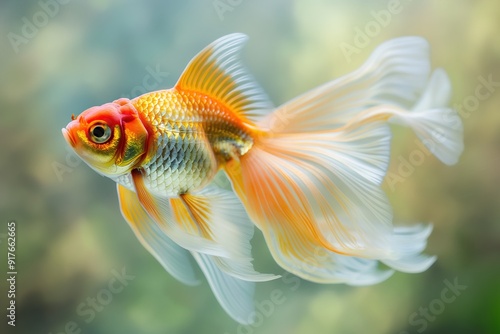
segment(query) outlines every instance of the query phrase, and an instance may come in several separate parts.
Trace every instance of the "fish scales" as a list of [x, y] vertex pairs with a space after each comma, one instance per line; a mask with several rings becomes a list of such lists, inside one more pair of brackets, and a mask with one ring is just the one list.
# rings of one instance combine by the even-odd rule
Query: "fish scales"
[[208, 96], [197, 92], [181, 91], [171, 89], [144, 94], [132, 101], [137, 110], [147, 121], [154, 133], [154, 143], [156, 147], [156, 153], [149, 161], [145, 161], [142, 167], [145, 173], [145, 182], [152, 191], [164, 194], [173, 195], [180, 194], [203, 187], [216, 173], [220, 163], [227, 160], [236, 155], [241, 156], [251, 148], [253, 141], [248, 131], [245, 130], [242, 120], [228, 110], [223, 104]]

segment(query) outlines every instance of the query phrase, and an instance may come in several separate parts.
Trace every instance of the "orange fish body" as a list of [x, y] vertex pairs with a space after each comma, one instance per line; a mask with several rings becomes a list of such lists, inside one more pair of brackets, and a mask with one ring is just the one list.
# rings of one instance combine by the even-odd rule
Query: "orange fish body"
[[[233, 34], [221, 38], [208, 46], [190, 62], [175, 87], [142, 95], [132, 100], [122, 99], [86, 110], [63, 129], [65, 138], [79, 156], [96, 171], [116, 181], [121, 211], [140, 241], [173, 276], [188, 285], [198, 282], [190, 263], [193, 257], [202, 270], [222, 307], [236, 320], [242, 323], [251, 323], [254, 282], [270, 280], [279, 276], [259, 273], [253, 269], [250, 242], [255, 224], [262, 232], [272, 255], [279, 265], [298, 276], [318, 283], [374, 284], [387, 278], [396, 270], [407, 272], [424, 272], [436, 259], [422, 254], [432, 226], [393, 227], [391, 206], [380, 187], [389, 164], [391, 135], [388, 123], [402, 124], [413, 129], [419, 138], [438, 159], [449, 165], [456, 163], [463, 149], [462, 124], [456, 112], [447, 106], [451, 88], [445, 72], [437, 69], [429, 79], [428, 44], [419, 37], [408, 37], [392, 40], [378, 47], [364, 65], [352, 73], [314, 89], [275, 109], [265, 95], [240, 64], [237, 55], [247, 37], [241, 34]], [[228, 178], [233, 190], [219, 186], [219, 180]], [[382, 263], [392, 269], [382, 271], [378, 263]]]

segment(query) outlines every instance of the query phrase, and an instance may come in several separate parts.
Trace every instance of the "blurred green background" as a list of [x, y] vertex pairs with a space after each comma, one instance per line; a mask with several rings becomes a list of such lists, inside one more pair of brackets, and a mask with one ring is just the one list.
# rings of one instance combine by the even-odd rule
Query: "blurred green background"
[[[1, 277], [1, 333], [79, 333], [105, 334], [216, 333], [318, 333], [500, 333], [500, 87], [492, 87], [489, 97], [478, 100], [474, 98], [482, 79], [500, 82], [500, 1], [488, 0], [402, 1], [398, 8], [389, 1], [274, 0], [161, 1], [75, 0], [62, 4], [51, 1], [25, 1], [3, 0], [0, 4], [0, 223], [0, 269], [6, 274], [6, 223], [13, 218], [17, 223], [17, 327], [6, 326], [6, 280]], [[451, 77], [453, 88], [452, 103], [461, 109], [465, 128], [465, 152], [456, 166], [447, 167], [429, 155], [398, 183], [383, 184], [394, 206], [396, 222], [432, 221], [436, 227], [430, 238], [427, 252], [438, 256], [438, 262], [423, 274], [397, 274], [383, 283], [368, 287], [351, 287], [343, 285], [317, 285], [291, 277], [258, 285], [257, 303], [268, 301], [273, 290], [283, 293], [282, 302], [265, 311], [255, 326], [243, 327], [231, 320], [220, 308], [206, 283], [196, 287], [186, 287], [169, 276], [138, 242], [120, 214], [113, 182], [100, 176], [70, 154], [59, 130], [69, 122], [71, 114], [125, 96], [130, 97], [144, 93], [144, 80], [156, 89], [172, 87], [189, 59], [214, 39], [231, 32], [245, 32], [251, 39], [244, 51], [244, 61], [277, 106], [317, 85], [356, 69], [379, 43], [403, 35], [422, 35], [430, 41], [433, 67], [444, 67]], [[397, 173], [402, 160], [419, 150], [413, 134], [406, 129], [395, 129], [391, 173]], [[270, 257], [259, 232], [254, 241], [258, 269], [282, 273]], [[133, 277], [119, 293], [108, 295], [102, 290], [123, 267]], [[91, 310], [85, 303], [99, 295], [109, 302], [93, 314], [76, 311]], [[444, 290], [453, 283], [466, 286], [450, 303], [451, 293]], [[348, 44], [358, 49], [348, 57], [342, 49]], [[379, 12], [397, 8], [398, 12], [381, 18]], [[359, 37], [366, 28], [371, 36]]]

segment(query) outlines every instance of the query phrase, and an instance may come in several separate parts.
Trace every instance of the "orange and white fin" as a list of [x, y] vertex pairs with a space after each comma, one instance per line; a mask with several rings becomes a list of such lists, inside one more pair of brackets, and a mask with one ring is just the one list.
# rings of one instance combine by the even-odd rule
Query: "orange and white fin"
[[239, 33], [235, 33], [220, 38], [209, 45], [193, 58], [184, 71], [174, 88], [181, 90], [194, 91], [215, 98], [232, 111], [243, 118], [254, 122], [271, 111], [273, 106], [266, 95], [251, 76], [244, 69], [239, 60], [240, 50], [248, 39], [246, 35]]
[[118, 191], [120, 206], [123, 215], [142, 244], [162, 265], [173, 277], [188, 285], [197, 285], [199, 282], [192, 267], [192, 256], [204, 274], [216, 298], [224, 310], [235, 320], [243, 324], [248, 324], [252, 321], [251, 314], [254, 310], [253, 298], [255, 289], [255, 283], [242, 280], [234, 277], [222, 271], [217, 263], [217, 257], [195, 252], [190, 252], [177, 245], [156, 224], [148, 215], [138, 200], [137, 194], [121, 185], [117, 185]]
[[[251, 218], [262, 231], [275, 260], [285, 269], [305, 279], [322, 283], [336, 283], [363, 284], [376, 283], [391, 274], [380, 270], [372, 263], [359, 259], [399, 259], [399, 253], [391, 247], [392, 229], [392, 211], [385, 195], [378, 185], [366, 178], [376, 179], [377, 173], [376, 162], [384, 158], [375, 154], [369, 159], [371, 151], [383, 153], [386, 149], [377, 145], [387, 146], [387, 141], [380, 137], [386, 130], [375, 124], [369, 124], [349, 133], [316, 134], [305, 137], [294, 135], [263, 138], [245, 155], [240, 158], [240, 173], [235, 166], [226, 169], [235, 190], [244, 204]], [[369, 177], [365, 173], [371, 170], [373, 175]], [[373, 166], [367, 165], [373, 161]]]
[[[315, 89], [280, 107], [256, 124], [263, 130], [255, 138], [253, 148], [240, 158], [229, 161], [224, 168], [251, 218], [262, 231], [276, 261], [287, 270], [309, 280], [325, 283], [369, 284], [387, 277], [392, 271], [381, 271], [377, 264], [381, 262], [396, 270], [407, 272], [420, 272], [426, 270], [436, 258], [421, 254], [426, 245], [431, 225], [418, 225], [413, 228], [394, 228], [392, 224], [392, 208], [380, 186], [385, 175], [389, 159], [391, 133], [387, 123], [402, 123], [411, 127], [417, 134], [439, 159], [448, 164], [456, 163], [463, 147], [461, 122], [456, 112], [446, 106], [449, 96], [449, 83], [444, 71], [438, 70], [428, 79], [429, 71], [428, 46], [426, 41], [417, 37], [406, 37], [387, 42], [380, 46], [360, 69], [344, 77]], [[429, 143], [437, 126], [441, 128], [439, 142]]]
[[119, 184], [118, 183], [117, 188], [119, 201], [122, 214], [143, 246], [150, 252], [171, 275], [180, 281], [188, 285], [195, 285], [199, 284], [192, 266], [192, 259], [189, 252], [175, 243], [169, 238], [164, 233], [149, 216], [140, 203], [136, 193]]
[[[368, 144], [375, 145], [374, 152], [383, 152], [382, 148], [376, 150], [376, 145], [385, 145], [386, 140], [380, 140], [381, 128], [378, 123], [369, 123], [346, 133], [338, 132], [330, 134], [309, 134], [306, 138], [295, 135], [262, 138], [247, 154], [240, 158], [241, 178], [237, 174], [237, 168], [226, 169], [235, 189], [244, 204], [251, 218], [262, 231], [275, 260], [285, 269], [305, 279], [321, 283], [374, 284], [390, 276], [391, 272], [382, 270], [377, 266], [377, 259], [395, 269], [408, 272], [419, 272], [425, 270], [434, 262], [435, 258], [420, 254], [425, 247], [429, 231], [427, 227], [403, 230], [392, 227], [392, 208], [376, 180], [377, 172], [369, 178], [363, 171], [377, 171], [376, 164], [369, 158], [371, 150]], [[372, 158], [375, 163], [384, 159], [374, 154]]]
[[[237, 278], [249, 281], [268, 281], [281, 277], [275, 275], [258, 273], [253, 269], [252, 262], [251, 246], [250, 242], [254, 232], [254, 227], [240, 201], [232, 191], [213, 187], [207, 187], [197, 193], [180, 195], [175, 201], [184, 205], [174, 205], [174, 214], [181, 225], [200, 226], [206, 226], [206, 237], [223, 246], [227, 253], [228, 257], [214, 257], [213, 260], [223, 272]], [[184, 211], [190, 214], [176, 214]]]
[[[213, 261], [226, 273], [240, 279], [250, 281], [269, 281], [280, 277], [272, 274], [263, 274], [255, 271], [252, 265], [252, 258], [250, 241], [253, 236], [254, 226], [249, 220], [245, 210], [241, 203], [232, 191], [214, 187], [208, 187], [194, 194], [188, 193], [172, 198], [163, 198], [149, 193], [142, 183], [140, 173], [132, 172], [139, 199], [144, 208], [172, 239], [180, 245], [190, 250], [205, 254], [214, 255]], [[223, 256], [220, 256], [211, 249], [204, 249], [208, 246], [215, 245], [222, 251]], [[204, 243], [193, 245], [193, 240]]]
[[141, 172], [134, 169], [131, 173], [133, 184], [140, 203], [144, 209], [149, 215], [166, 234], [171, 239], [182, 247], [189, 250], [217, 256], [222, 256], [227, 257], [229, 255], [222, 246], [200, 234], [200, 230], [204, 228], [199, 226], [181, 224], [186, 221], [178, 222], [179, 215], [190, 215], [184, 211], [173, 212], [176, 207], [183, 207], [183, 203], [178, 203], [179, 199], [157, 196], [151, 193], [146, 186]]

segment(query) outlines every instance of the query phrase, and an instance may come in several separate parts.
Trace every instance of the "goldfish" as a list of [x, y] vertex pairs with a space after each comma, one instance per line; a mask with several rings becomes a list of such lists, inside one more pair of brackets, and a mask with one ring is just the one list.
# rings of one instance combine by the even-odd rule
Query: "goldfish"
[[[391, 123], [409, 127], [434, 156], [448, 166], [456, 164], [463, 150], [463, 125], [458, 113], [448, 106], [452, 86], [445, 71], [439, 68], [431, 72], [428, 41], [419, 37], [400, 37], [381, 44], [357, 70], [313, 89], [278, 107], [274, 105], [241, 63], [239, 56], [248, 36], [236, 33], [219, 38], [205, 48], [191, 60], [173, 88], [146, 93], [133, 99], [123, 98], [85, 110], [62, 130], [64, 138], [80, 158], [98, 173], [116, 182], [121, 213], [141, 243], [173, 277], [188, 285], [199, 284], [193, 264], [197, 263], [223, 309], [234, 319], [243, 324], [252, 323], [253, 297], [256, 283], [277, 279], [279, 275], [260, 273], [254, 269], [250, 243], [256, 226], [262, 233], [273, 258], [283, 269], [303, 279], [319, 283], [342, 283], [352, 285], [368, 285], [384, 281], [395, 272], [418, 273], [427, 270], [437, 258], [423, 253], [433, 225], [394, 226], [392, 208], [381, 186], [390, 163]], [[220, 186], [224, 182], [230, 183], [230, 187]]]

